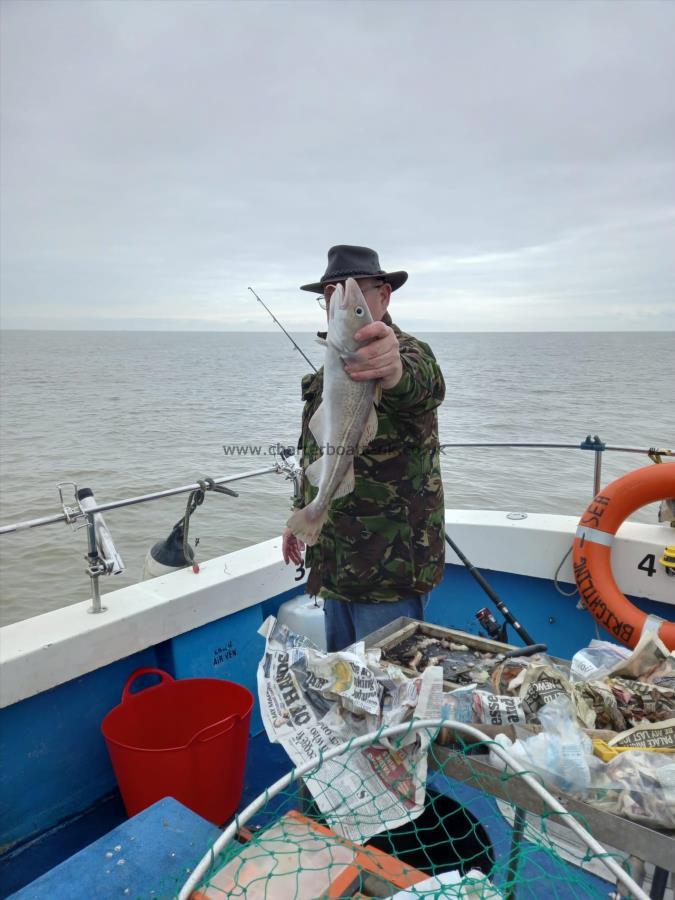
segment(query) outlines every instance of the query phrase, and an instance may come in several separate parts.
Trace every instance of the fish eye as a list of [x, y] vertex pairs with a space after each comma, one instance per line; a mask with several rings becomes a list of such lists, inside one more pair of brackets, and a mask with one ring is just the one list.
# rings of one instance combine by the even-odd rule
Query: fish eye
[[364, 312], [363, 307], [359, 306], [357, 306], [354, 311], [356, 315], [360, 317], [363, 316]]

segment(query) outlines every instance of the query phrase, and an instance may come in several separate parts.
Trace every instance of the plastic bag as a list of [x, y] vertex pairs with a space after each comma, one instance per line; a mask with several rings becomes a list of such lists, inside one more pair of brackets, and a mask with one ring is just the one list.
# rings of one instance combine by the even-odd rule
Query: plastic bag
[[609, 642], [593, 639], [589, 645], [576, 653], [573, 657], [571, 663], [571, 682], [583, 682], [601, 679], [621, 661], [631, 656], [631, 649]]
[[671, 754], [636, 750], [630, 750], [620, 754], [610, 761], [599, 765], [594, 772], [591, 792], [583, 798], [595, 807], [653, 827], [674, 829], [675, 825], [675, 765]]
[[[525, 769], [540, 775], [546, 782], [568, 792], [584, 793], [590, 788], [591, 776], [589, 762], [592, 758], [592, 742], [576, 724], [574, 711], [568, 697], [561, 696], [542, 706], [538, 714], [543, 730], [539, 734], [512, 742], [504, 735], [497, 735], [495, 740], [511, 753]], [[490, 751], [490, 759], [493, 765], [503, 768], [503, 764], [497, 755]]]

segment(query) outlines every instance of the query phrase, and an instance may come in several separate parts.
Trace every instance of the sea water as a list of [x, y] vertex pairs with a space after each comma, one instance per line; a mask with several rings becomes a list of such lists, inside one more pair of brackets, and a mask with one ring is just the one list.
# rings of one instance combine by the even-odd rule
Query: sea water
[[[274, 447], [297, 442], [301, 412], [300, 379], [309, 366], [281, 333], [81, 332], [6, 331], [2, 339], [2, 486], [0, 523], [60, 512], [56, 483], [69, 480], [92, 489], [100, 503], [213, 477], [274, 465]], [[675, 417], [672, 412], [675, 336], [671, 333], [438, 333], [417, 335], [430, 343], [446, 376], [446, 399], [439, 412], [442, 442], [580, 442], [589, 432], [616, 446], [675, 446]], [[579, 451], [449, 449], [442, 462], [447, 507], [581, 514], [592, 495], [593, 453]], [[2, 624], [89, 598], [89, 583], [84, 571], [85, 533], [61, 524], [0, 537]], [[210, 494], [191, 520], [190, 541], [198, 537], [197, 558], [204, 560], [280, 534], [289, 513], [291, 485], [278, 474], [234, 483], [238, 498]], [[148, 547], [166, 536], [183, 513], [187, 497], [182, 496], [107, 513], [107, 523], [127, 567], [124, 574], [101, 579], [104, 593], [138, 581]], [[645, 457], [607, 453], [603, 464], [603, 483], [648, 461]], [[305, 352], [319, 366], [323, 352], [309, 333], [295, 336]], [[656, 519], [653, 505], [635, 515], [642, 522]]]

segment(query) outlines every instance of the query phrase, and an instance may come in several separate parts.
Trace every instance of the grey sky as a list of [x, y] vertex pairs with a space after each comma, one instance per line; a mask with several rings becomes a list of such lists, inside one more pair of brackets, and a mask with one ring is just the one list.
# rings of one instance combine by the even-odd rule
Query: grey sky
[[404, 327], [445, 330], [618, 330], [675, 328], [675, 4], [671, 2], [340, 2], [120, 0], [6, 0], [2, 4], [2, 311], [7, 327], [70, 328], [268, 329], [273, 326], [245, 288], [252, 284], [289, 328], [315, 329], [321, 312], [298, 284], [320, 278], [331, 243], [359, 243], [377, 248], [384, 267], [409, 270], [410, 282], [393, 297], [392, 314]]

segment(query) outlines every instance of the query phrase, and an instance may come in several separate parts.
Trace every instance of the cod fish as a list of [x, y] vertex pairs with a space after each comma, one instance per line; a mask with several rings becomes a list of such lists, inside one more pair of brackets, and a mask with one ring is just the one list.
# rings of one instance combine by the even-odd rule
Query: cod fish
[[327, 516], [331, 502], [350, 493], [355, 487], [354, 458], [370, 443], [377, 433], [378, 421], [375, 405], [380, 400], [381, 388], [374, 380], [354, 381], [344, 370], [343, 361], [348, 361], [362, 345], [354, 339], [354, 334], [364, 326], [373, 322], [372, 316], [357, 282], [352, 278], [348, 278], [345, 288], [338, 284], [330, 302], [324, 369], [322, 402], [310, 420], [309, 427], [323, 454], [306, 469], [305, 476], [319, 490], [314, 500], [304, 508], [294, 512], [287, 524], [295, 536], [311, 546], [316, 543]]

